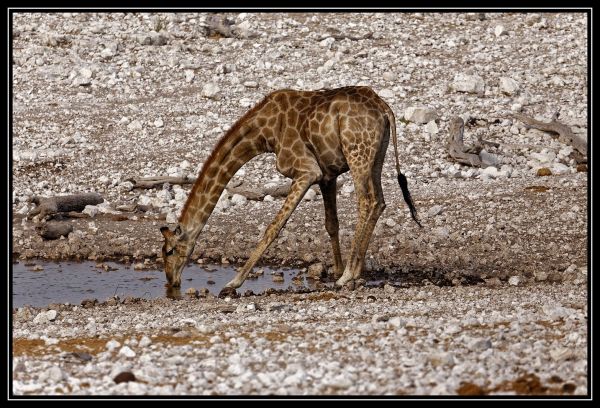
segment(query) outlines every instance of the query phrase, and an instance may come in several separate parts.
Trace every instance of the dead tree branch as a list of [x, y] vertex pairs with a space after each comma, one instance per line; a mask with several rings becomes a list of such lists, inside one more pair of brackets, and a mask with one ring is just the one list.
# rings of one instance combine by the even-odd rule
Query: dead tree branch
[[208, 37], [219, 36], [226, 37], [224, 38], [236, 37], [236, 34], [234, 30], [235, 26], [235, 22], [225, 17], [226, 16], [215, 14], [217, 15], [209, 15], [207, 18], [205, 23]]
[[176, 184], [191, 184], [195, 183], [196, 179], [195, 178], [175, 177], [162, 177], [158, 177], [134, 178], [129, 178], [125, 181], [129, 181], [134, 184], [133, 188], [149, 189], [153, 188], [162, 187], [163, 183]]
[[357, 41], [365, 39], [370, 39], [373, 35], [372, 31], [367, 33], [361, 36], [354, 36], [342, 34], [333, 34], [335, 33], [326, 34], [322, 36], [317, 41], [321, 41], [331, 37], [335, 39], [336, 41], [340, 41], [346, 39], [353, 41]]
[[570, 127], [557, 121], [559, 114], [557, 111], [553, 116], [551, 122], [542, 122], [519, 113], [514, 113], [513, 117], [526, 124], [528, 127], [551, 133], [557, 134], [560, 141], [571, 146], [579, 152], [582, 156], [587, 157], [587, 141], [585, 137], [575, 134], [571, 131]]
[[72, 211], [81, 212], [88, 205], [96, 205], [102, 203], [104, 200], [98, 193], [84, 193], [83, 194], [79, 194], [64, 196], [58, 196], [46, 198], [42, 197], [36, 197], [32, 200], [37, 206], [29, 212], [28, 217], [29, 218], [39, 214], [40, 218], [59, 213], [67, 213]]
[[481, 167], [482, 162], [478, 154], [482, 149], [481, 143], [478, 143], [474, 146], [469, 148], [464, 145], [464, 122], [462, 118], [459, 117], [455, 117], [451, 119], [449, 127], [449, 139], [447, 145], [450, 157], [456, 161], [463, 164], [475, 167]]

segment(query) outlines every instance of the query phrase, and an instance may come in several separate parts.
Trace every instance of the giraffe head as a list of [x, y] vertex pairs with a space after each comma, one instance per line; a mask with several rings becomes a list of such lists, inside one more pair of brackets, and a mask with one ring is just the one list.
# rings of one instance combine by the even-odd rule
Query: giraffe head
[[179, 225], [173, 231], [165, 226], [160, 228], [160, 230], [165, 239], [162, 249], [162, 254], [165, 267], [165, 272], [168, 285], [174, 287], [181, 287], [181, 274], [191, 252], [186, 233], [184, 233]]

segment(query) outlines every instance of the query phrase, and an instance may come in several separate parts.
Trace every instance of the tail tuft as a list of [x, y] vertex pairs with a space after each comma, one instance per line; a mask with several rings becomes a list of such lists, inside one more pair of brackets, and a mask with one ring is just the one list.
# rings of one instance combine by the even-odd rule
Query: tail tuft
[[407, 180], [405, 176], [400, 172], [398, 172], [398, 181], [403, 194], [403, 197], [409, 208], [411, 213], [411, 215], [415, 222], [421, 227], [422, 226], [417, 218], [416, 213], [416, 209], [412, 200], [412, 198], [408, 189]]

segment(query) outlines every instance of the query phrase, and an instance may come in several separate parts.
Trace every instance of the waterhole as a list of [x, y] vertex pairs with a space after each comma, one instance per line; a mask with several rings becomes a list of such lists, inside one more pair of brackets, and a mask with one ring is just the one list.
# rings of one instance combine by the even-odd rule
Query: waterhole
[[[26, 305], [42, 307], [52, 303], [63, 303], [80, 304], [82, 300], [95, 298], [102, 301], [117, 294], [121, 299], [127, 296], [146, 298], [156, 298], [170, 295], [165, 285], [166, 280], [164, 271], [155, 269], [134, 270], [133, 266], [110, 262], [99, 264], [92, 262], [65, 262], [57, 263], [38, 261], [13, 263], [12, 287], [13, 295], [13, 307], [20, 307]], [[242, 293], [249, 290], [259, 294], [270, 288], [279, 289], [292, 289], [304, 286], [310, 288], [314, 285], [314, 281], [309, 280], [302, 276], [292, 281], [299, 274], [299, 269], [262, 267], [254, 269], [255, 278], [246, 280], [237, 292]], [[201, 266], [197, 265], [188, 265], [183, 272], [180, 294], [184, 295], [188, 288], [207, 288], [215, 296], [235, 275], [236, 271], [234, 267], [218, 265]], [[282, 276], [274, 280], [275, 275]]]

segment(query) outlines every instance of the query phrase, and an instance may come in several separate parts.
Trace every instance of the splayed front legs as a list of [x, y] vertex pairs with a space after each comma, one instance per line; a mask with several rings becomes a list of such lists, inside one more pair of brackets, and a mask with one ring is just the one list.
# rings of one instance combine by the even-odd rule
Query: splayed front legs
[[258, 260], [276, 237], [287, 221], [310, 186], [320, 178], [320, 173], [306, 173], [295, 179], [283, 206], [273, 221], [266, 230], [261, 240], [247, 261], [239, 271], [233, 280], [232, 279], [220, 293], [224, 295], [241, 286]]

